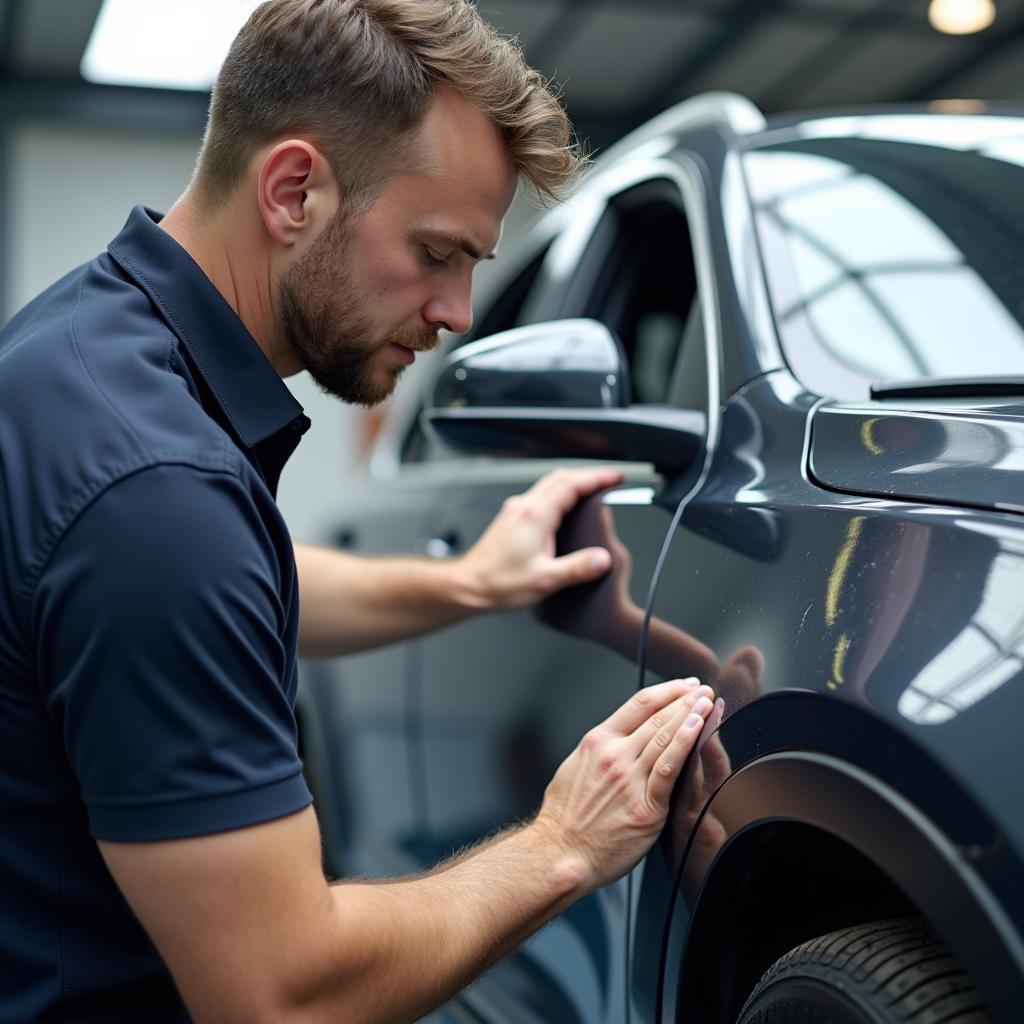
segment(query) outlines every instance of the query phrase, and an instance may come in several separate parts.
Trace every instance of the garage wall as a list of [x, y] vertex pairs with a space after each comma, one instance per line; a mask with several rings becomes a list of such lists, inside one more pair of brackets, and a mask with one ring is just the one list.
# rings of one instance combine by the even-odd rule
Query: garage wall
[[[119, 230], [132, 206], [139, 203], [165, 211], [183, 190], [191, 174], [199, 142], [195, 135], [156, 135], [75, 128], [49, 122], [26, 121], [12, 126], [8, 139], [4, 223], [6, 227], [3, 260], [4, 320], [55, 279], [98, 253]], [[353, 458], [356, 412], [318, 391], [305, 372], [286, 381], [314, 423], [289, 463], [282, 480], [278, 500], [295, 538], [321, 541], [332, 520], [331, 510], [340, 500]]]

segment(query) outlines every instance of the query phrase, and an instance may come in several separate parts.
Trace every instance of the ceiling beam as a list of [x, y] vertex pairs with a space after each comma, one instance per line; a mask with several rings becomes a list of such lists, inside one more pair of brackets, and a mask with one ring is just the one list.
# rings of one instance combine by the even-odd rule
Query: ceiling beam
[[[671, 13], [702, 14], [715, 17], [731, 16], [732, 12], [721, 0], [602, 0], [583, 0], [582, 4], [569, 0], [570, 7], [595, 7], [607, 4], [624, 9]], [[835, 27], [845, 25], [853, 12], [848, 8], [819, 0], [775, 0], [779, 14], [796, 19], [806, 26]], [[922, 35], [931, 35], [936, 31], [928, 24], [923, 4], [900, 8], [897, 4], [890, 3], [878, 7], [873, 13], [880, 31], [897, 28], [903, 31], [919, 30]], [[757, 7], [755, 0], [736, 5], [751, 10]]]
[[985, 32], [978, 35], [975, 46], [956, 63], [935, 74], [922, 79], [907, 89], [901, 99], [908, 101], [927, 101], [942, 98], [941, 91], [965, 74], [992, 60], [996, 56], [1021, 43], [1024, 38], [1024, 14], [1008, 23], [999, 33]]
[[848, 13], [840, 34], [814, 51], [773, 86], [763, 101], [763, 108], [767, 111], [784, 110], [799, 106], [799, 97], [805, 89], [809, 89], [840, 62], [847, 60], [872, 39], [878, 36], [880, 27], [879, 18], [889, 12], [892, 0], [878, 0], [876, 5], [860, 12]]
[[6, 0], [6, 5], [2, 11], [2, 18], [0, 18], [0, 79], [6, 76], [13, 66], [20, 11], [22, 0]]
[[546, 69], [554, 64], [565, 42], [578, 27], [585, 10], [596, 8], [596, 0], [568, 0], [565, 6], [546, 29], [542, 39], [532, 47], [526, 56], [529, 64], [542, 70], [547, 74]]
[[721, 24], [704, 46], [680, 68], [674, 68], [655, 82], [636, 109], [634, 124], [638, 125], [654, 116], [665, 108], [668, 97], [681, 96], [685, 91], [688, 83], [696, 80], [703, 71], [737, 47], [742, 41], [755, 32], [766, 19], [779, 13], [784, 5], [784, 0], [737, 0], [732, 7], [722, 11], [720, 7]]
[[140, 131], [178, 133], [200, 132], [204, 127], [209, 99], [209, 93], [180, 90], [109, 86], [79, 81], [7, 73], [0, 81], [0, 116], [7, 126], [22, 120], [43, 120], [84, 126]]

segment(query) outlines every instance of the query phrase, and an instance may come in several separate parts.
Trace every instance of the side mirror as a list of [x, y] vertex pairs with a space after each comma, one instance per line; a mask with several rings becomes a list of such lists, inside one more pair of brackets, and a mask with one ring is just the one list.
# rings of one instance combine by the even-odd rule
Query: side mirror
[[628, 404], [629, 388], [626, 358], [617, 339], [601, 322], [585, 319], [573, 319], [516, 328], [466, 345], [449, 355], [434, 383], [431, 405], [432, 409], [481, 407], [534, 408], [622, 408]]
[[602, 460], [651, 462], [661, 471], [677, 472], [689, 466], [704, 441], [705, 418], [701, 413], [658, 406], [629, 406], [628, 368], [621, 345], [608, 328], [594, 320], [576, 319], [526, 326], [476, 341], [454, 351], [442, 365], [423, 415], [426, 425], [450, 446], [479, 453], [525, 457], [593, 458]]

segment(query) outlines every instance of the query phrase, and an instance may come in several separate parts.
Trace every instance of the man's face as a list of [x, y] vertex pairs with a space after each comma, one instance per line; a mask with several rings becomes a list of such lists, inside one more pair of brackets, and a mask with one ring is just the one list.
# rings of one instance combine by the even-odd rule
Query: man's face
[[342, 205], [305, 252], [282, 276], [279, 299], [284, 337], [319, 385], [346, 401], [372, 406], [390, 396], [403, 369], [414, 361], [415, 353], [436, 347], [440, 328], [460, 333], [471, 327], [470, 293], [472, 271], [478, 261], [492, 254], [515, 189], [515, 170], [495, 129], [483, 114], [457, 96], [441, 92], [434, 99], [418, 131], [419, 155], [416, 165], [392, 178], [367, 210], [353, 213]]

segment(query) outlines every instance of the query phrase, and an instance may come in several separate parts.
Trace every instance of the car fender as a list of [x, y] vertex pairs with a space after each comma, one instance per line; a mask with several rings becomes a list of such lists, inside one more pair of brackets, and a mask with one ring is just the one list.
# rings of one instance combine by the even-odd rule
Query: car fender
[[[684, 1019], [709, 1020], [705, 997], [728, 953], [723, 938], [732, 926], [722, 915], [736, 914], [735, 881], [756, 856], [761, 832], [784, 823], [816, 830], [852, 850], [888, 880], [938, 930], [980, 988], [999, 1020], [1009, 1020], [1024, 1001], [1024, 950], [1018, 908], [1005, 897], [1020, 890], [1022, 863], [996, 826], [947, 769], [883, 719], [856, 705], [804, 691], [776, 691], [739, 710], [713, 732], [709, 729], [683, 775], [663, 839], [645, 862], [637, 896], [632, 964], [635, 991], [653, 999], [639, 1019], [675, 1020], [678, 1009]], [[686, 1005], [701, 1011], [696, 1018], [681, 1011]], [[785, 889], [785, 877], [774, 879]]]

